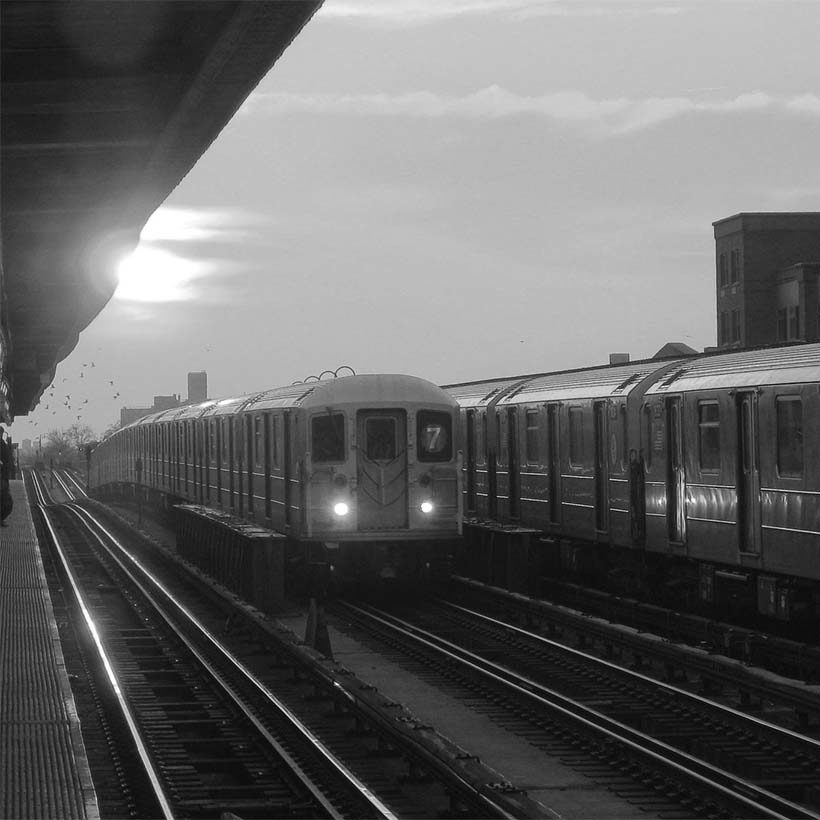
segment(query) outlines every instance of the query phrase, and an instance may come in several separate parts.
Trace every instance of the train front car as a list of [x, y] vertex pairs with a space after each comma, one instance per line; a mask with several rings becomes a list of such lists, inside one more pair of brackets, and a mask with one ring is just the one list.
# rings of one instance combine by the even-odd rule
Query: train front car
[[[457, 430], [457, 404], [444, 390], [420, 378], [399, 375], [350, 376], [306, 385], [307, 391], [294, 406], [291, 441], [301, 498], [299, 515], [292, 528], [305, 547], [303, 553], [308, 563], [327, 564], [334, 582], [342, 586], [354, 582], [364, 587], [386, 577], [422, 584], [447, 575], [451, 555], [461, 533], [462, 514], [460, 456], [454, 436]], [[259, 412], [260, 406], [246, 406], [246, 412]]]

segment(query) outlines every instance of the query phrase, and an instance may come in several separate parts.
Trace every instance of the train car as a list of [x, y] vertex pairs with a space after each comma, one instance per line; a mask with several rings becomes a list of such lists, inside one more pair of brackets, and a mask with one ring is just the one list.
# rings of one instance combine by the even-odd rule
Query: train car
[[[632, 543], [633, 529], [629, 514], [641, 487], [630, 485], [630, 451], [636, 458], [640, 434], [634, 409], [656, 372], [674, 367], [676, 363], [643, 362], [618, 366], [560, 372], [489, 383], [476, 392], [471, 385], [447, 386], [462, 408], [467, 471], [465, 487], [486, 485], [487, 499], [481, 503], [467, 492], [465, 510], [507, 524], [517, 523], [549, 533], [571, 532], [579, 537], [625, 545]], [[483, 464], [494, 480], [483, 482], [477, 470]], [[475, 399], [487, 386], [492, 390], [480, 399]], [[477, 476], [471, 481], [471, 467]]]
[[698, 567], [698, 593], [701, 601], [725, 603], [730, 597], [746, 602], [748, 608], [785, 621], [820, 613], [820, 382], [820, 345], [803, 345], [697, 357], [681, 364], [647, 389], [641, 418], [644, 422], [647, 550]]
[[297, 545], [305, 559], [332, 564], [337, 578], [390, 576], [411, 577], [444, 571], [449, 551], [461, 533], [462, 507], [460, 456], [456, 441], [458, 404], [444, 390], [420, 378], [400, 375], [360, 375], [310, 382], [165, 411], [145, 417], [105, 439], [91, 454], [90, 487], [97, 493], [138, 491], [168, 506], [184, 502], [212, 507], [286, 535], [290, 544]]
[[[626, 579], [624, 591], [661, 584], [680, 587], [704, 605], [720, 604], [785, 620], [820, 615], [820, 362], [820, 344], [785, 347], [640, 362], [445, 387], [460, 402], [465, 451], [465, 509], [471, 523], [493, 528], [525, 528], [539, 535], [542, 550], [573, 544], [559, 554], [561, 562], [614, 583], [619, 576]], [[494, 480], [484, 480], [480, 470], [488, 464]]]

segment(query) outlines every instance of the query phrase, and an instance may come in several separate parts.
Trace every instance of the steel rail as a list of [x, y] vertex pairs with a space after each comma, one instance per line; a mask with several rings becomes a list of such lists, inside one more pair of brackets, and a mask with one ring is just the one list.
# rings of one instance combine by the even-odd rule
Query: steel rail
[[145, 741], [128, 703], [116, 672], [103, 643], [87, 602], [52, 522], [47, 503], [41, 487], [35, 482], [35, 488], [38, 498], [38, 507], [73, 593], [75, 599], [94, 643], [99, 658], [104, 668], [113, 692], [149, 781], [155, 798], [165, 820], [171, 820], [175, 817], [168, 797], [165, 793], [161, 780], [154, 766]]
[[693, 692], [688, 691], [672, 684], [644, 674], [583, 651], [466, 607], [443, 600], [437, 600], [436, 604], [462, 612], [475, 619], [484, 621], [492, 625], [523, 636], [529, 640], [574, 657], [581, 658], [584, 662], [594, 664], [632, 679], [651, 684], [655, 688], [664, 690], [681, 698], [706, 706], [716, 712], [754, 725], [788, 740], [802, 743], [820, 753], [820, 740], [794, 731], [761, 718], [746, 713]]
[[820, 815], [800, 805], [787, 800], [636, 730], [597, 711], [576, 702], [527, 677], [519, 675], [500, 665], [482, 658], [448, 641], [387, 613], [370, 607], [364, 608], [345, 602], [344, 607], [456, 661], [483, 676], [501, 684], [543, 707], [555, 710], [597, 734], [601, 734], [666, 768], [672, 767], [680, 774], [774, 820], [820, 820]]
[[[268, 730], [233, 690], [224, 684], [219, 673], [186, 636], [181, 634], [173, 618], [152, 592], [126, 564], [126, 559], [134, 568], [191, 627], [229, 664], [307, 741], [317, 749], [325, 763], [347, 782], [385, 820], [399, 820], [392, 811], [338, 759], [308, 727], [254, 675], [236, 659], [224, 645], [198, 621], [194, 614], [173, 597], [173, 593], [97, 519], [84, 508], [74, 503], [64, 505], [78, 518], [175, 632], [188, 648], [223, 687], [228, 695], [267, 741], [287, 763], [306, 788], [333, 818], [343, 818], [302, 767]], [[111, 551], [108, 545], [115, 547], [120, 556]]]

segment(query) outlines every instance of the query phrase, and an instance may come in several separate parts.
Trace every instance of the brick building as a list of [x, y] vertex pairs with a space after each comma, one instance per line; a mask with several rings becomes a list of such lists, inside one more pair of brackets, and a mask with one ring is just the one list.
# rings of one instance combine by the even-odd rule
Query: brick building
[[748, 347], [794, 341], [820, 341], [820, 212], [793, 212], [789, 213], [740, 213], [713, 223], [716, 248], [717, 339], [719, 348]]

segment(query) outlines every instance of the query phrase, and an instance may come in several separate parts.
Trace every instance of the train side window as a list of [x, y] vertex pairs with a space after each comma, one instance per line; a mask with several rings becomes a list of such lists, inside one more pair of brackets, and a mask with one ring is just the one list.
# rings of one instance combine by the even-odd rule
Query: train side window
[[421, 410], [417, 416], [417, 452], [418, 460], [422, 462], [439, 462], [450, 461], [452, 457], [452, 422], [451, 417], [447, 412], [429, 411]]
[[343, 461], [345, 456], [344, 435], [344, 416], [340, 413], [329, 413], [324, 415], [317, 416], [312, 419], [311, 425], [312, 458], [314, 462]]
[[229, 424], [229, 419], [222, 419], [221, 442], [221, 456], [223, 465], [227, 465], [229, 458], [230, 429]]
[[802, 402], [799, 397], [792, 396], [776, 398], [777, 450], [777, 468], [779, 476], [784, 477], [798, 478], [803, 476], [803, 433]]
[[528, 464], [538, 464], [540, 461], [539, 422], [539, 414], [537, 409], [526, 410], [526, 460]]
[[487, 423], [487, 418], [486, 411], [483, 411], [479, 417], [480, 435], [480, 445], [479, 449], [480, 459], [480, 463], [486, 464], [488, 459], [488, 446]]
[[213, 467], [217, 464], [218, 448], [218, 423], [215, 419], [210, 422], [210, 443], [211, 463]]
[[261, 468], [264, 464], [264, 432], [263, 417], [257, 414], [253, 419], [254, 465]]
[[271, 424], [271, 461], [273, 469], [278, 469], [280, 465], [279, 458], [279, 424], [277, 416], [273, 416]]
[[502, 413], [496, 412], [495, 416], [496, 428], [496, 462], [498, 466], [504, 466], [507, 462], [507, 438], [504, 431], [504, 421]]
[[585, 456], [584, 423], [583, 412], [583, 408], [579, 407], [571, 407], [568, 412], [569, 426], [569, 460], [571, 466], [584, 466]]
[[698, 403], [698, 438], [699, 462], [701, 471], [720, 471], [720, 427], [719, 406], [717, 401], [703, 401]]

